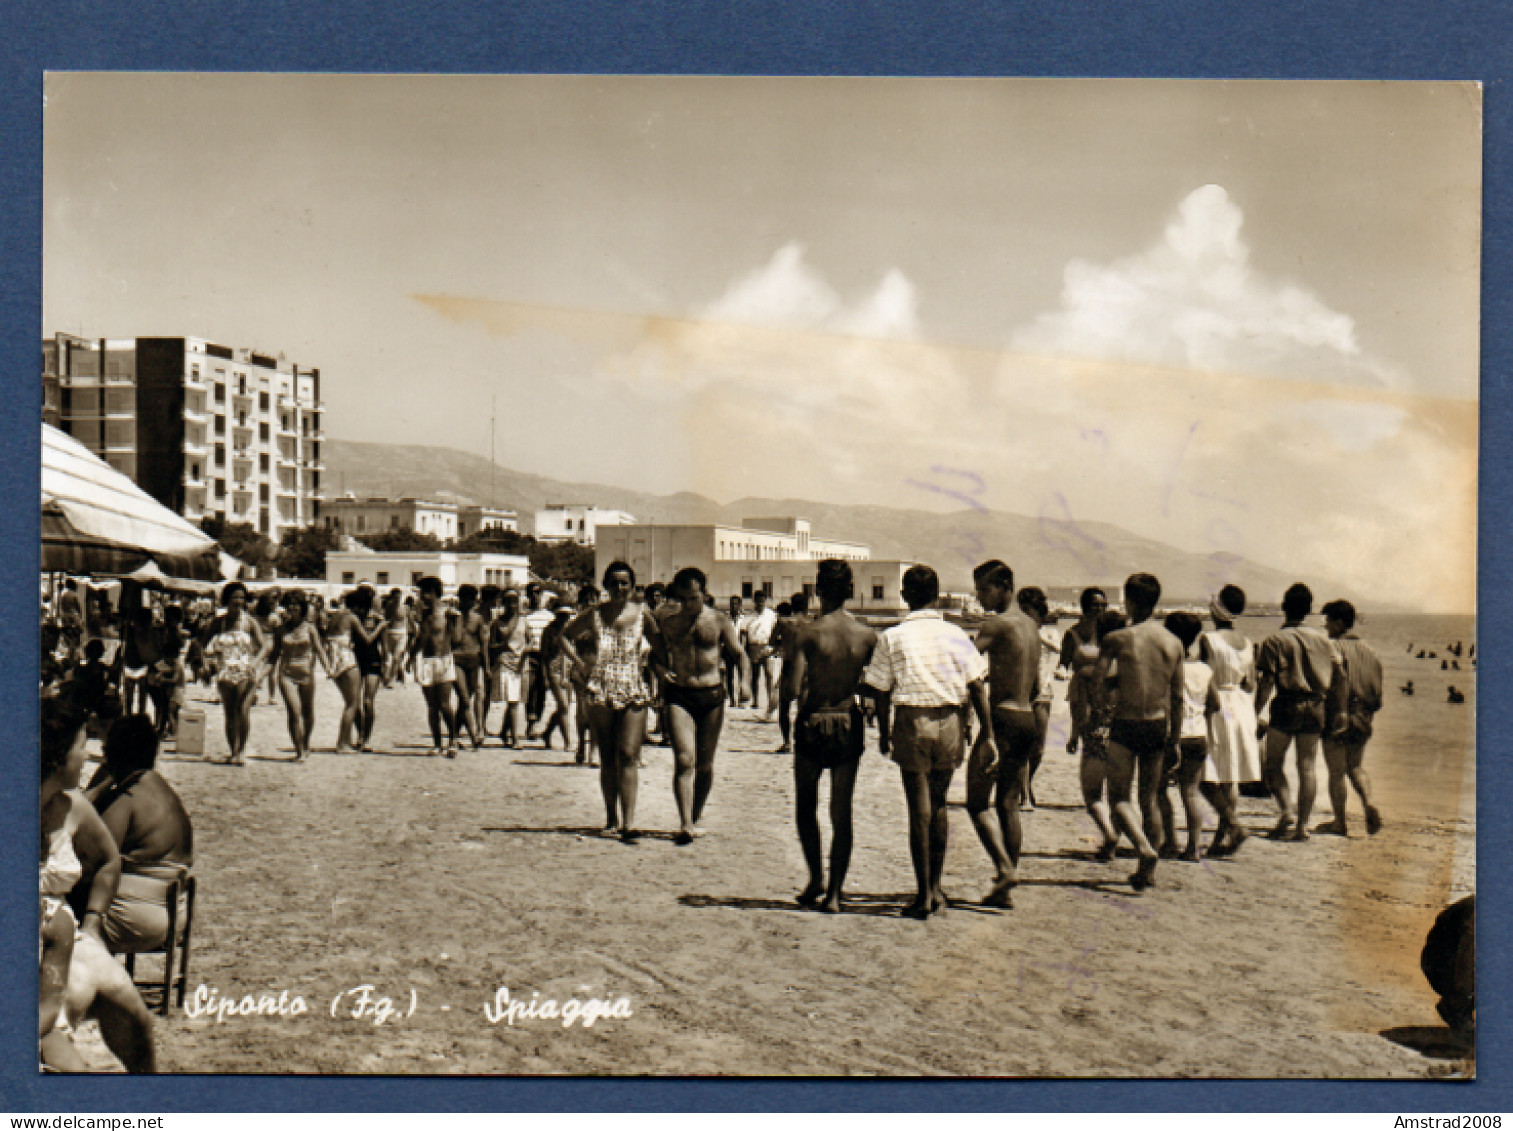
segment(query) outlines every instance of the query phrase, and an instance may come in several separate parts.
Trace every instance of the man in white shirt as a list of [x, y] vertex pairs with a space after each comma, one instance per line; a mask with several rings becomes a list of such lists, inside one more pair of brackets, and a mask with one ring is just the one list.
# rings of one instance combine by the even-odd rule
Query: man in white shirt
[[553, 612], [545, 606], [549, 595], [538, 582], [530, 582], [526, 588], [528, 608], [524, 617], [525, 641], [522, 668], [521, 698], [526, 705], [527, 727], [527, 738], [536, 739], [545, 734], [547, 721], [554, 704], [549, 696], [546, 674], [548, 659], [541, 655], [541, 642], [545, 631], [555, 618]]
[[777, 685], [776, 669], [778, 661], [771, 644], [772, 633], [778, 621], [778, 615], [767, 603], [768, 597], [764, 590], [758, 589], [753, 596], [755, 611], [742, 619], [738, 625], [752, 670], [752, 707], [757, 708], [758, 675], [766, 693], [766, 715], [769, 722], [776, 704], [775, 689]]
[[915, 565], [903, 575], [902, 594], [911, 611], [899, 625], [884, 631], [862, 678], [878, 702], [880, 749], [900, 766], [909, 815], [910, 850], [918, 887], [917, 898], [902, 913], [918, 920], [946, 910], [947, 899], [940, 886], [948, 838], [946, 798], [950, 782], [965, 753], [964, 716], [969, 697], [978, 720], [978, 747], [973, 758], [986, 774], [997, 768], [998, 752], [994, 741], [986, 683], [988, 664], [966, 632], [947, 622], [934, 606], [939, 596], [938, 576], [929, 566]]

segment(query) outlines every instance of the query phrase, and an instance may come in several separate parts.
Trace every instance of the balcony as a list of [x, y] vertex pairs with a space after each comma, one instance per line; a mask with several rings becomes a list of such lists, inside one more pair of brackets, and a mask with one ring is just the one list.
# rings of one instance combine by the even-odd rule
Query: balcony
[[208, 409], [202, 405], [197, 405], [194, 403], [186, 400], [183, 410], [183, 414], [187, 419], [200, 420], [206, 419], [209, 415]]
[[199, 389], [207, 389], [207, 385], [206, 378], [202, 375], [197, 375], [191, 370], [186, 370], [183, 381], [184, 386], [188, 388]]
[[182, 482], [182, 486], [188, 491], [202, 491], [206, 489], [207, 483], [203, 477], [196, 477], [189, 471], [185, 471]]
[[206, 446], [204, 441], [195, 439], [192, 437], [186, 436], [182, 442], [181, 447], [183, 453], [191, 455], [202, 456], [206, 453]]

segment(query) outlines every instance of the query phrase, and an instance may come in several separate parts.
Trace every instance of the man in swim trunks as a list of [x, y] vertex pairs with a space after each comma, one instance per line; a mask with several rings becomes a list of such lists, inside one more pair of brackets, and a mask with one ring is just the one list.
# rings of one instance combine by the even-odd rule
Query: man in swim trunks
[[549, 595], [538, 582], [529, 582], [525, 589], [526, 598], [523, 610], [526, 636], [521, 670], [522, 680], [522, 701], [524, 705], [527, 728], [521, 740], [540, 737], [533, 732], [534, 725], [542, 720], [550, 707], [546, 669], [547, 657], [543, 657], [540, 650], [541, 640], [546, 628], [556, 618], [546, 605]]
[[452, 692], [456, 677], [451, 647], [455, 614], [442, 605], [443, 585], [438, 577], [423, 577], [418, 584], [421, 597], [417, 629], [410, 647], [413, 671], [426, 699], [429, 724], [436, 753], [442, 753], [441, 724], [445, 723], [447, 735], [446, 757], [456, 757], [456, 720], [452, 700]]
[[[982, 563], [973, 571], [977, 597], [988, 616], [977, 631], [976, 646], [988, 661], [988, 688], [997, 765], [985, 764], [986, 746], [974, 749], [967, 771], [967, 808], [976, 831], [996, 870], [994, 884], [982, 901], [989, 906], [1012, 907], [1011, 890], [1016, 883], [1022, 840], [1020, 812], [1029, 766], [1041, 737], [1033, 708], [1039, 682], [1040, 643], [1037, 624], [1013, 601], [1014, 581], [1011, 568], [997, 559]], [[989, 810], [996, 808], [996, 822]]]
[[[825, 559], [818, 564], [816, 588], [821, 604], [821, 616], [790, 631], [781, 690], [784, 706], [799, 700], [795, 736], [794, 769], [797, 827], [810, 878], [797, 902], [831, 913], [839, 912], [852, 850], [852, 802], [857, 771], [865, 743], [865, 725], [858, 701], [862, 675], [876, 646], [877, 632], [855, 620], [843, 607], [853, 593], [852, 569], [844, 559]], [[832, 830], [829, 886], [825, 884], [818, 806], [820, 781], [827, 769], [831, 775], [830, 807]]]
[[969, 637], [934, 608], [939, 596], [939, 579], [933, 568], [917, 564], [905, 572], [900, 590], [911, 611], [902, 622], [882, 633], [862, 678], [877, 701], [880, 749], [899, 765], [909, 814], [910, 853], [918, 888], [917, 898], [902, 912], [907, 917], [923, 919], [947, 909], [947, 898], [940, 885], [948, 838], [946, 798], [952, 778], [964, 755], [964, 712], [969, 699], [979, 722], [978, 743], [987, 748], [974, 756], [987, 773], [998, 763], [986, 683], [989, 666]]
[[[778, 710], [778, 721], [781, 738], [781, 744], [776, 753], [788, 753], [791, 748], [791, 699], [780, 692], [786, 685], [786, 673], [792, 661], [791, 651], [798, 627], [809, 622], [808, 597], [804, 592], [796, 592], [788, 603], [780, 603], [777, 612], [777, 620], [769, 640], [774, 653], [773, 661], [779, 664], [782, 677], [779, 681]], [[865, 703], [870, 706], [871, 700], [869, 696]]]
[[[1339, 661], [1337, 650], [1324, 631], [1304, 625], [1312, 606], [1312, 592], [1305, 584], [1292, 584], [1283, 596], [1284, 626], [1262, 642], [1256, 653], [1256, 709], [1258, 716], [1270, 701], [1270, 715], [1264, 731], [1263, 776], [1281, 811], [1278, 823], [1269, 835], [1272, 839], [1309, 840], [1307, 825], [1317, 791], [1315, 770], [1320, 738], [1326, 726], [1326, 697]], [[1298, 784], [1297, 810], [1293, 810], [1290, 788], [1285, 775], [1285, 760], [1289, 747], [1296, 745]]]
[[[1162, 593], [1159, 580], [1148, 573], [1134, 573], [1125, 581], [1124, 594], [1131, 624], [1104, 635], [1089, 691], [1092, 696], [1115, 696], [1108, 741], [1108, 786], [1114, 823], [1130, 838], [1141, 860], [1130, 884], [1138, 891], [1151, 886], [1164, 834], [1159, 814], [1157, 793], [1163, 783], [1168, 752], [1179, 759], [1184, 683], [1184, 650], [1179, 640], [1151, 617]], [[1130, 797], [1137, 772], [1144, 832]], [[1117, 663], [1116, 690], [1111, 693], [1106, 682], [1110, 666]]]
[[744, 705], [750, 698], [751, 671], [734, 625], [726, 615], [705, 604], [705, 574], [693, 566], [678, 571], [669, 587], [670, 597], [680, 605], [677, 612], [660, 619], [659, 650], [652, 663], [661, 678], [662, 694], [675, 761], [674, 791], [681, 825], [675, 842], [684, 846], [703, 834], [698, 824], [712, 787], [714, 759], [724, 721], [725, 696], [719, 666], [722, 653], [729, 664], [737, 666], [740, 674], [737, 705]]

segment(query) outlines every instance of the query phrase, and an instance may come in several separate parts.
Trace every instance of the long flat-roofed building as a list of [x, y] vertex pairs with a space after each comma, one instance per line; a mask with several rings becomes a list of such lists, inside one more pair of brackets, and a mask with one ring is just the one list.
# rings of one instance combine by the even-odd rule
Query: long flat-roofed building
[[248, 524], [277, 541], [287, 529], [315, 525], [320, 513], [324, 406], [320, 398], [320, 372], [250, 349], [229, 347], [196, 337], [85, 338], [61, 333], [42, 341], [44, 415], [168, 507], [194, 522], [211, 515], [226, 522]]
[[611, 561], [626, 561], [636, 571], [638, 583], [669, 582], [678, 570], [690, 565], [701, 569], [708, 579], [708, 592], [723, 605], [731, 595], [750, 599], [760, 589], [776, 601], [787, 600], [795, 591], [813, 594], [818, 562], [829, 557], [852, 561], [856, 593], [850, 607], [862, 610], [893, 611], [903, 606], [900, 590], [902, 575], [913, 562], [872, 559], [867, 544], [814, 537], [808, 519], [785, 516], [743, 519], [740, 527], [720, 524], [638, 524], [601, 529], [596, 546], [596, 574], [600, 576]]

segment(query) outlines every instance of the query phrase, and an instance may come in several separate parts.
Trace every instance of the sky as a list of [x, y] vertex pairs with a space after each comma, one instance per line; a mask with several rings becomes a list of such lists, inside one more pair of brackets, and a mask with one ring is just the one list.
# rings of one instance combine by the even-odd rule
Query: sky
[[50, 74], [45, 82], [43, 334], [202, 336], [320, 367], [330, 436], [459, 447], [522, 471], [659, 492], [694, 491], [724, 502], [748, 495], [953, 510], [982, 506], [1074, 523], [1105, 521], [1197, 553], [1233, 553], [1429, 611], [1470, 611], [1474, 603], [1480, 208], [1480, 88], [1467, 84], [1142, 81]]

